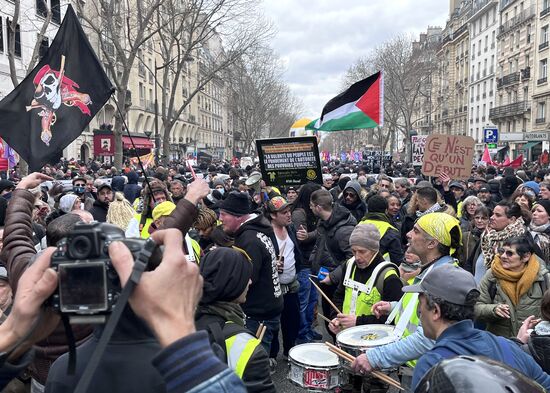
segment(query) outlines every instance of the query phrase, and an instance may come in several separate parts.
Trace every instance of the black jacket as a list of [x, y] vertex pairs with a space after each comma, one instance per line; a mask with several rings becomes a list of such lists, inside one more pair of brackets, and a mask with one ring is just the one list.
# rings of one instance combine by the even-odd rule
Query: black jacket
[[93, 205], [90, 211], [95, 221], [102, 222], [106, 222], [106, 218], [108, 210], [109, 204], [96, 200]]
[[[270, 374], [270, 369], [269, 358], [262, 345], [258, 345], [255, 349], [251, 357], [248, 362], [242, 377], [242, 379], [249, 393], [264, 392], [276, 392]], [[242, 332], [252, 333], [243, 327], [235, 333], [236, 328], [231, 331], [226, 328], [226, 322], [220, 315], [206, 314], [197, 314], [195, 323], [197, 330], [204, 330], [208, 332], [211, 344], [218, 341], [212, 331], [212, 325], [217, 324], [220, 328], [224, 341], [235, 334]], [[225, 347], [224, 343], [218, 343], [223, 351], [225, 351]], [[237, 326], [234, 323], [230, 325]], [[222, 359], [226, 363], [226, 359]]]
[[365, 203], [359, 198], [354, 204], [348, 205], [345, 202], [344, 198], [339, 198], [338, 203], [347, 209], [348, 209], [358, 222], [364, 217], [367, 211], [367, 207]]
[[327, 221], [320, 220], [318, 224], [316, 244], [310, 256], [310, 260], [313, 272], [317, 273], [321, 266], [326, 267], [330, 272], [343, 263], [353, 255], [349, 243], [349, 238], [357, 222], [349, 210], [338, 204], [334, 204], [331, 216]]
[[276, 263], [278, 251], [277, 242], [269, 221], [262, 215], [259, 215], [244, 223], [236, 232], [234, 245], [246, 251], [252, 260], [253, 266], [252, 283], [249, 288], [246, 302], [241, 306], [247, 316], [257, 320], [271, 319], [277, 317], [282, 312], [283, 306], [283, 300]]
[[[161, 348], [157, 340], [142, 320], [133, 313], [127, 305], [107, 346], [93, 377], [93, 385], [88, 391], [100, 392], [141, 393], [161, 393], [166, 391], [164, 380], [152, 363], [153, 358], [160, 352]], [[64, 354], [55, 361], [49, 372], [45, 392], [50, 393], [70, 393], [74, 391], [97, 345], [103, 329], [103, 325], [96, 328], [92, 337], [77, 348], [75, 375], [67, 375], [68, 353]]]

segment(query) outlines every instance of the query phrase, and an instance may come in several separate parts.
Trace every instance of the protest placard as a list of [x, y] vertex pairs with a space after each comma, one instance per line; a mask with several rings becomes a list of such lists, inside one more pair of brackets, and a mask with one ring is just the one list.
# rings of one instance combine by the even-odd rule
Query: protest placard
[[417, 135], [411, 136], [412, 156], [412, 162], [413, 166], [422, 166], [422, 160], [423, 162], [425, 144], [427, 137], [426, 135]]
[[306, 137], [278, 138], [256, 140], [257, 150], [263, 179], [268, 186], [300, 185], [311, 181], [322, 184], [322, 179], [320, 159], [316, 137]]
[[466, 179], [470, 177], [473, 161], [475, 141], [470, 136], [432, 134], [426, 139], [422, 170], [422, 173], [427, 176], [439, 176], [440, 172], [444, 172], [454, 179]]

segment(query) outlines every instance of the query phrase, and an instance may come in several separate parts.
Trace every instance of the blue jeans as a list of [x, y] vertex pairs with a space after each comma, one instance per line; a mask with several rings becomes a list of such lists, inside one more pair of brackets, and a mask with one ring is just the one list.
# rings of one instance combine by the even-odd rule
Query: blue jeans
[[273, 340], [274, 335], [278, 333], [280, 326], [280, 315], [275, 318], [268, 320], [256, 320], [246, 316], [245, 327], [254, 335], [257, 331], [261, 322], [266, 326], [266, 330], [261, 343], [267, 354], [269, 354], [271, 349], [271, 345]]
[[304, 268], [298, 272], [298, 279], [300, 286], [298, 294], [300, 305], [300, 329], [298, 335], [298, 340], [302, 341], [311, 340], [313, 331], [312, 326], [314, 314], [314, 308], [317, 301], [317, 293], [315, 288], [309, 280], [309, 276], [312, 272], [311, 268]]

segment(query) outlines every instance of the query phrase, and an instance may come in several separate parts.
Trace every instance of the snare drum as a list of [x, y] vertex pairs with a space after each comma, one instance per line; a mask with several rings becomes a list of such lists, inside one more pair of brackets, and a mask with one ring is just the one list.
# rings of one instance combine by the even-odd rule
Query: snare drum
[[[362, 325], [348, 328], [338, 333], [336, 337], [337, 345], [346, 352], [356, 357], [362, 354], [366, 349], [380, 346], [388, 344], [398, 340], [398, 338], [393, 333], [395, 326], [382, 324], [371, 324], [369, 325]], [[348, 370], [351, 370], [349, 362], [341, 358], [340, 359], [342, 366]]]
[[340, 382], [339, 370], [340, 368], [338, 356], [329, 351], [328, 347], [321, 343], [309, 343], [296, 346], [290, 349], [288, 357], [290, 368], [288, 378], [293, 383], [306, 389], [311, 392], [316, 391], [331, 391], [339, 386]]

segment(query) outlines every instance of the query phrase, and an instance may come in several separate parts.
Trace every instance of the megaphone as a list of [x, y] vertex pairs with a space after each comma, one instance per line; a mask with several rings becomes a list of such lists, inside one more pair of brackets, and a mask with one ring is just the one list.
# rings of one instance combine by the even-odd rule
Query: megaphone
[[260, 192], [261, 188], [261, 184], [260, 183], [262, 179], [261, 173], [257, 172], [252, 172], [249, 176], [245, 182], [245, 185], [252, 188], [255, 192]]

